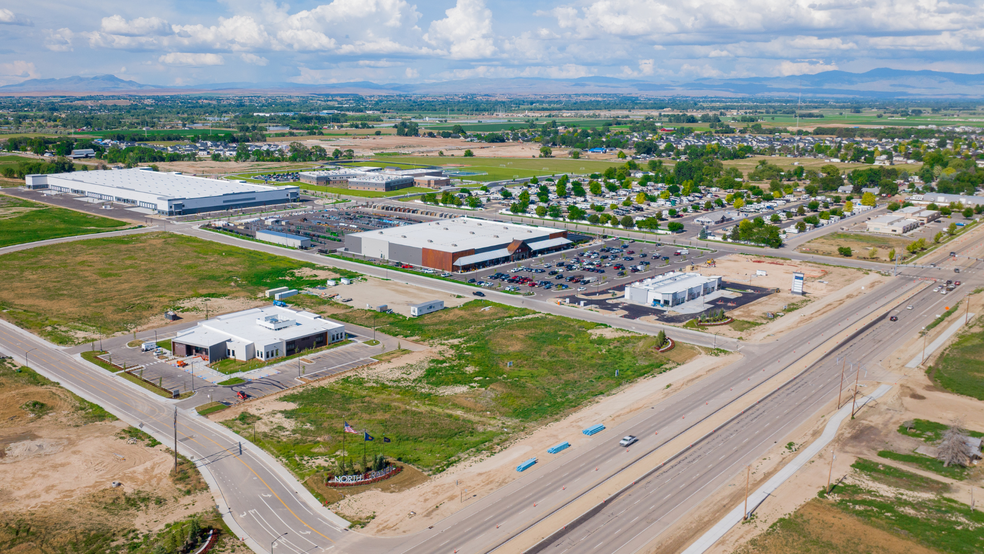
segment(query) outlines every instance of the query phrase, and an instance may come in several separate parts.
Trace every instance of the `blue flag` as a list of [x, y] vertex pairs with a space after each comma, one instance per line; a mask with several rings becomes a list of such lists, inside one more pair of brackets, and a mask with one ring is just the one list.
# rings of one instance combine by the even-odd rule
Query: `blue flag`
[[372, 441], [375, 439], [370, 435], [368, 433], [368, 432], [364, 431], [364, 441]]
[[391, 439], [387, 437], [384, 436], [383, 438], [383, 442], [386, 443], [392, 442], [391, 441]]

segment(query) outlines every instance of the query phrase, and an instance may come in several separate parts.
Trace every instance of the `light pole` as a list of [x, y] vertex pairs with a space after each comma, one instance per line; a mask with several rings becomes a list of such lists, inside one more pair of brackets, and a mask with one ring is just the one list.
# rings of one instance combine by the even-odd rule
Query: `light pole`
[[27, 350], [25, 353], [25, 368], [26, 366], [29, 370], [29, 352], [39, 349], [37, 348], [38, 347]]
[[271, 542], [271, 554], [272, 554], [273, 549], [276, 542], [287, 535], [289, 533], [285, 532], [284, 533], [275, 537]]

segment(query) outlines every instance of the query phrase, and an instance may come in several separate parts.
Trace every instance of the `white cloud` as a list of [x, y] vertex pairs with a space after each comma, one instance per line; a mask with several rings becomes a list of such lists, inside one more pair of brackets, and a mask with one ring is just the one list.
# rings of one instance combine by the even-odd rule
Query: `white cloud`
[[445, 11], [446, 18], [432, 22], [424, 39], [436, 46], [448, 49], [449, 57], [456, 59], [478, 59], [491, 57], [496, 51], [491, 27], [492, 12], [485, 5], [484, 0], [457, 0], [456, 6]]
[[810, 75], [827, 71], [838, 70], [837, 64], [827, 64], [818, 60], [812, 60], [796, 62], [786, 60], [780, 63], [773, 73], [781, 76], [804, 75]]
[[335, 40], [318, 31], [310, 29], [287, 29], [277, 33], [277, 38], [281, 43], [294, 50], [301, 51], [309, 51], [328, 50], [333, 48], [337, 44]]
[[266, 66], [268, 63], [268, 59], [264, 58], [264, 57], [249, 53], [240, 54], [240, 58], [245, 62], [252, 65], [262, 66]]
[[272, 27], [277, 29], [276, 37], [284, 47], [296, 50], [334, 50], [343, 55], [406, 53], [428, 55], [428, 51], [416, 45], [421, 33], [416, 24], [420, 17], [415, 6], [403, 0], [334, 0], [310, 10], [304, 10], [288, 16], [285, 8], [270, 17]]
[[41, 76], [37, 70], [34, 63], [20, 60], [6, 63], [0, 63], [0, 85], [16, 83], [29, 79], [39, 78]]
[[101, 19], [101, 31], [108, 34], [131, 37], [154, 36], [168, 35], [171, 31], [170, 25], [164, 20], [157, 17], [151, 17], [147, 18], [141, 17], [128, 21], [120, 15], [115, 15]]
[[224, 64], [224, 60], [221, 55], [210, 53], [188, 53], [172, 52], [159, 57], [158, 61], [163, 64], [177, 66], [215, 66]]
[[244, 15], [237, 15], [229, 18], [219, 18], [219, 24], [207, 27], [201, 24], [191, 25], [176, 25], [172, 27], [178, 43], [184, 46], [193, 46], [224, 51], [246, 51], [272, 47], [272, 41], [264, 26], [256, 21], [252, 16]]
[[716, 49], [709, 52], [708, 56], [712, 58], [732, 57], [735, 55], [726, 50]]
[[57, 30], [45, 30], [46, 37], [44, 43], [45, 48], [51, 51], [64, 52], [73, 50], [72, 41], [74, 34], [69, 28], [62, 28]]
[[33, 22], [26, 18], [17, 14], [6, 8], [0, 8], [0, 24], [16, 25], [23, 26], [33, 26]]
[[411, 79], [417, 79], [419, 76], [419, 71], [415, 69], [411, 68], [407, 67], [409, 68], [406, 68], [405, 73], [406, 78]]

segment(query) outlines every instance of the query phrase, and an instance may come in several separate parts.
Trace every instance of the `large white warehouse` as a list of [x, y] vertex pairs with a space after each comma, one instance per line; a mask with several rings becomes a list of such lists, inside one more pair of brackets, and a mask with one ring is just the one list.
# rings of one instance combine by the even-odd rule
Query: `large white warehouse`
[[33, 189], [47, 189], [90, 197], [102, 200], [147, 208], [162, 214], [175, 215], [287, 203], [297, 201], [299, 197], [299, 186], [272, 186], [246, 183], [241, 181], [218, 180], [173, 173], [156, 172], [147, 167], [134, 169], [89, 171], [55, 174], [27, 175], [26, 186]]

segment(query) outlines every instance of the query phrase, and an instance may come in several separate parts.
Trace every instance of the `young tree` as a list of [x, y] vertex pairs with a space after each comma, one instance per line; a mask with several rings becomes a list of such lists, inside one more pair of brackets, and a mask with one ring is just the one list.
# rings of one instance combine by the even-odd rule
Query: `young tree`
[[846, 214], [852, 213], [854, 209], [854, 205], [852, 201], [848, 201], [844, 203], [843, 212]]
[[656, 347], [661, 348], [666, 345], [667, 339], [664, 331], [660, 330], [656, 337]]
[[644, 192], [639, 192], [635, 198], [635, 202], [638, 204], [645, 204], [647, 200], [646, 195]]
[[544, 217], [547, 213], [547, 208], [544, 206], [536, 206], [535, 211], [536, 215], [540, 217]]
[[871, 259], [876, 259], [877, 257], [877, 248], [873, 247], [872, 247], [868, 253], [868, 257]]
[[848, 257], [852, 256], [852, 251], [850, 247], [838, 247], [838, 253], [843, 256]]
[[958, 229], [956, 223], [951, 223], [947, 229], [947, 233], [952, 236], [956, 234]]
[[474, 154], [472, 150], [470, 149], [466, 149], [463, 154], [464, 157], [474, 157]]
[[862, 195], [861, 204], [865, 206], [869, 206], [874, 207], [877, 200], [875, 195], [871, 192], [867, 192]]
[[736, 198], [733, 203], [733, 207], [736, 209], [740, 209], [745, 206], [745, 201], [741, 198]]

